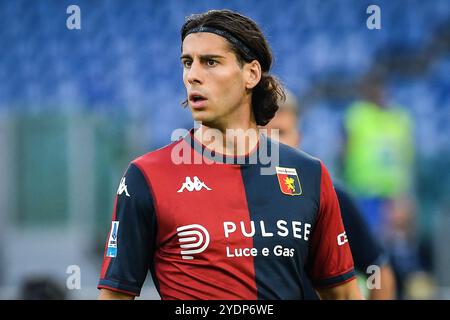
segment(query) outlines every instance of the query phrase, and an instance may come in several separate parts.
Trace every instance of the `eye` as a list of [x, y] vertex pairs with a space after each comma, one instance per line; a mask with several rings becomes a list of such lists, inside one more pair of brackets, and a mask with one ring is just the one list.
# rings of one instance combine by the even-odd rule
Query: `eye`
[[192, 61], [190, 60], [183, 60], [182, 63], [185, 68], [190, 68], [192, 64]]
[[211, 67], [213, 67], [217, 65], [217, 61], [210, 59], [208, 60], [207, 60], [206, 64]]

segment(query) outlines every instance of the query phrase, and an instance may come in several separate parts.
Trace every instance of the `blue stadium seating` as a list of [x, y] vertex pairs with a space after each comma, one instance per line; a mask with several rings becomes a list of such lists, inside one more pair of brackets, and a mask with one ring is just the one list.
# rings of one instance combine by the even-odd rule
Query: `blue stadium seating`
[[[230, 8], [251, 16], [261, 25], [271, 44], [276, 58], [274, 71], [288, 87], [301, 96], [314, 84], [314, 79], [323, 79], [332, 74], [339, 74], [345, 79], [359, 78], [376, 62], [377, 53], [387, 48], [400, 47], [412, 53], [420, 51], [430, 40], [436, 27], [450, 20], [450, 2], [446, 0], [426, 1], [376, 1], [382, 9], [382, 30], [375, 31], [366, 29], [366, 9], [370, 2], [346, 0], [318, 1], [313, 0], [299, 1], [282, 0], [272, 1], [164, 1], [96, 1], [81, 0], [76, 2], [81, 7], [82, 29], [69, 31], [65, 26], [67, 17], [66, 11], [69, 1], [1, 1], [0, 9], [0, 110], [14, 110], [39, 112], [43, 110], [65, 110], [72, 108], [80, 108], [95, 112], [115, 111], [143, 115], [155, 126], [154, 141], [155, 147], [167, 142], [167, 132], [190, 121], [189, 112], [179, 112], [179, 105], [184, 96], [181, 78], [179, 29], [186, 15], [214, 8]], [[449, 132], [450, 98], [449, 94], [450, 74], [450, 60], [448, 54], [434, 63], [426, 77], [415, 79], [392, 80], [390, 89], [395, 100], [406, 107], [416, 116], [432, 114], [420, 135], [430, 141], [441, 141], [431, 137]]]

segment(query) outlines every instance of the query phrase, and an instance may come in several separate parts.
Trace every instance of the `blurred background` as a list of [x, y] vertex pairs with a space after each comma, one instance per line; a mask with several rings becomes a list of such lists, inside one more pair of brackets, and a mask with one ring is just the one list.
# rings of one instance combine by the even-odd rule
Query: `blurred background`
[[[422, 1], [418, 0], [374, 1], [333, 0], [164, 1], [50, 1], [1, 1], [0, 5], [0, 189], [0, 299], [40, 298], [95, 299], [98, 294], [96, 287], [112, 212], [113, 200], [122, 174], [131, 159], [169, 143], [173, 129], [194, 127], [190, 112], [180, 105], [185, 96], [182, 78], [179, 30], [187, 15], [213, 9], [229, 8], [249, 16], [259, 24], [272, 47], [276, 59], [273, 71], [297, 97], [301, 107], [302, 149], [324, 161], [334, 178], [345, 183], [359, 200], [374, 233], [387, 247], [401, 282], [400, 299], [450, 299], [450, 114], [450, 0]], [[81, 29], [69, 30], [66, 25], [68, 5], [77, 4], [81, 11]], [[375, 3], [381, 10], [381, 29], [368, 29], [366, 7]], [[75, 266], [81, 271], [79, 290], [66, 288]], [[140, 299], [158, 299], [149, 277]]]

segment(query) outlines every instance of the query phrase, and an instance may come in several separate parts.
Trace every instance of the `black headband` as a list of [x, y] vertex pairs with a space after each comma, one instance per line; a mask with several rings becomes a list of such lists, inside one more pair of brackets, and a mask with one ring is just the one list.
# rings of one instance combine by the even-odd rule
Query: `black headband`
[[213, 33], [223, 37], [233, 44], [237, 46], [239, 48], [246, 54], [246, 58], [251, 59], [249, 60], [257, 59], [256, 57], [250, 49], [241, 41], [228, 32], [220, 29], [209, 27], [201, 26], [199, 27], [193, 28], [186, 32], [185, 37], [190, 34], [193, 33], [204, 32]]

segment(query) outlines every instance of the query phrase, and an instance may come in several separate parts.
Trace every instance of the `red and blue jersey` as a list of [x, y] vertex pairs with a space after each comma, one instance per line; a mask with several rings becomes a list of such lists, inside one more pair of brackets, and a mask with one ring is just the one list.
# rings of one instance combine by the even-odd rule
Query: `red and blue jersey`
[[[161, 299], [304, 299], [304, 280], [307, 276], [316, 287], [336, 286], [354, 278], [353, 260], [341, 218], [339, 206], [328, 171], [320, 160], [261, 135], [256, 149], [248, 155], [241, 157], [228, 157], [209, 150], [194, 138], [192, 131], [183, 138], [165, 147], [138, 158], [131, 162], [120, 183], [115, 201], [111, 229], [106, 246], [98, 287], [138, 296], [149, 269]], [[276, 167], [266, 159], [276, 159]]]

